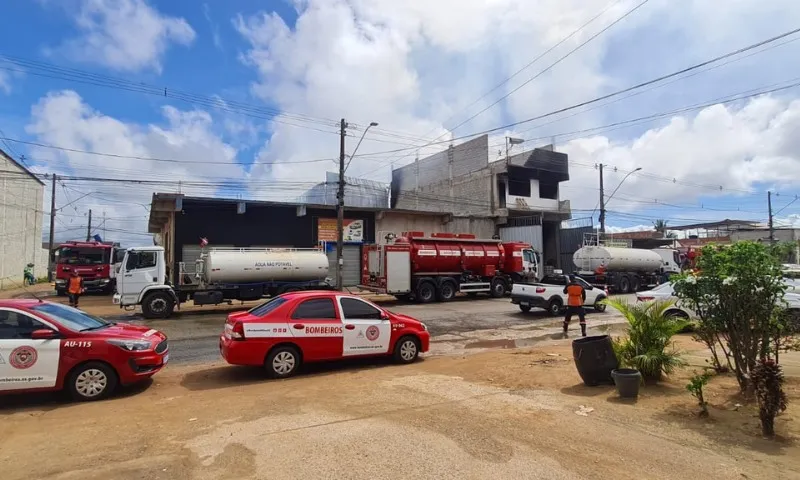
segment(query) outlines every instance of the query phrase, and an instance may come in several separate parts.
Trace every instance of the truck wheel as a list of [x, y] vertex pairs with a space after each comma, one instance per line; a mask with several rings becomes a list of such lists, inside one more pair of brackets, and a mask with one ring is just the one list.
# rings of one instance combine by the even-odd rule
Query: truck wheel
[[520, 304], [519, 306], [520, 310], [524, 313], [527, 313], [531, 311], [531, 306], [529, 305], [524, 305]]
[[438, 291], [438, 297], [439, 301], [445, 302], [450, 301], [454, 299], [456, 295], [456, 287], [453, 281], [449, 281], [442, 282]]
[[417, 287], [416, 293], [416, 297], [420, 303], [429, 303], [433, 301], [436, 297], [436, 291], [435, 287], [433, 283], [428, 281], [422, 281]]
[[630, 281], [628, 277], [626, 276], [622, 276], [619, 281], [619, 292], [623, 294], [629, 293], [630, 289]]
[[552, 316], [558, 316], [561, 312], [563, 308], [563, 304], [561, 300], [556, 298], [556, 299], [551, 300], [547, 307], [548, 313]]
[[88, 362], [77, 367], [69, 374], [66, 386], [72, 398], [78, 401], [92, 401], [99, 400], [107, 396], [114, 391], [118, 382], [117, 375], [113, 368], [106, 364], [101, 362]]
[[161, 319], [169, 317], [172, 313], [174, 308], [174, 299], [166, 292], [155, 292], [146, 296], [142, 303], [142, 308], [143, 316], [148, 319]]
[[492, 298], [500, 298], [504, 296], [506, 292], [506, 285], [504, 281], [500, 278], [496, 278], [491, 281], [490, 287], [490, 294]]
[[641, 281], [639, 277], [637, 276], [632, 276], [631, 279], [631, 292], [635, 292], [639, 291], [641, 285]]

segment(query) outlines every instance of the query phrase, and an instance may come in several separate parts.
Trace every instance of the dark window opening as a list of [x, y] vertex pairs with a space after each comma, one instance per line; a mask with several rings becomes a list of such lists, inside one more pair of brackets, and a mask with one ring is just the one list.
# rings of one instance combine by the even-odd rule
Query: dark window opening
[[508, 191], [510, 195], [514, 196], [527, 197], [531, 197], [531, 181], [528, 179], [515, 180], [509, 178], [508, 183]]
[[343, 317], [346, 319], [373, 319], [378, 320], [382, 319], [382, 312], [376, 308], [360, 300], [351, 298], [341, 298], [341, 305], [343, 312]]
[[539, 181], [539, 198], [548, 199], [558, 199], [558, 184], [554, 184], [546, 183]]
[[499, 207], [504, 209], [506, 206], [506, 183], [501, 179], [497, 179], [498, 185]]
[[322, 299], [314, 299], [306, 300], [297, 307], [292, 315], [292, 319], [330, 319], [335, 320], [337, 318], [333, 300], [329, 298], [324, 298]]

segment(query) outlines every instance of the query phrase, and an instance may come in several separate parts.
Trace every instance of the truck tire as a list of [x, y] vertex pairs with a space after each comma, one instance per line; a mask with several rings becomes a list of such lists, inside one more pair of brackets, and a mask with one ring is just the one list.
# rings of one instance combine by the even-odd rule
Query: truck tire
[[547, 309], [548, 313], [552, 316], [558, 316], [561, 312], [563, 308], [563, 303], [561, 299], [557, 298], [553, 298], [548, 304]]
[[618, 289], [621, 294], [624, 294], [629, 293], [630, 289], [630, 281], [628, 277], [629, 276], [624, 275], [620, 277], [618, 285], [619, 285]]
[[519, 309], [520, 307], [521, 312], [526, 313], [530, 312], [532, 307], [529, 305], [525, 305], [519, 304]]
[[641, 280], [639, 276], [637, 275], [633, 275], [630, 277], [631, 281], [631, 292], [638, 292], [641, 286]]
[[428, 281], [423, 281], [418, 284], [415, 296], [420, 303], [428, 303], [433, 302], [436, 298], [436, 290], [435, 286], [432, 282]]
[[147, 295], [142, 302], [142, 308], [143, 316], [148, 319], [162, 319], [167, 318], [172, 314], [175, 304], [174, 300], [168, 292], [158, 291]]
[[455, 282], [450, 280], [446, 280], [441, 283], [439, 288], [437, 292], [439, 301], [443, 302], [447, 302], [452, 300], [456, 297], [457, 288]]
[[505, 295], [507, 288], [506, 284], [504, 280], [499, 278], [496, 278], [491, 281], [490, 286], [490, 294], [492, 298], [501, 298]]

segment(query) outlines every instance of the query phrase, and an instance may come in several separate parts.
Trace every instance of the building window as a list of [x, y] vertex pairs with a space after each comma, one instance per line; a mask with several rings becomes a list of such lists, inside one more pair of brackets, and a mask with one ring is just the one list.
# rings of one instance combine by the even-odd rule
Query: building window
[[529, 179], [524, 179], [518, 180], [509, 178], [508, 183], [508, 191], [509, 195], [523, 197], [531, 197], [531, 183]]
[[558, 199], [558, 184], [552, 183], [547, 183], [540, 181], [539, 184], [539, 198], [546, 199]]

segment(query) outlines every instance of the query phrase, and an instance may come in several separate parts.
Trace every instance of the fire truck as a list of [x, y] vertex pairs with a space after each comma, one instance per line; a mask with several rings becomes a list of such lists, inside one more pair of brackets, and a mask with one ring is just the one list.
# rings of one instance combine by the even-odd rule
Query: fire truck
[[117, 242], [84, 241], [70, 241], [61, 244], [55, 251], [56, 267], [55, 288], [58, 295], [65, 295], [69, 278], [75, 272], [83, 278], [86, 291], [101, 291], [105, 293], [113, 293], [115, 286], [116, 263], [125, 252]]
[[529, 244], [518, 242], [504, 242], [498, 239], [479, 239], [473, 234], [434, 233], [427, 237], [422, 231], [403, 232], [398, 238], [388, 233], [385, 243], [365, 246], [362, 253], [362, 288], [376, 292], [393, 295], [400, 299], [416, 300], [421, 303], [436, 301], [451, 301], [459, 291], [474, 296], [482, 292], [498, 299], [509, 292], [514, 282], [540, 279], [540, 256]]

